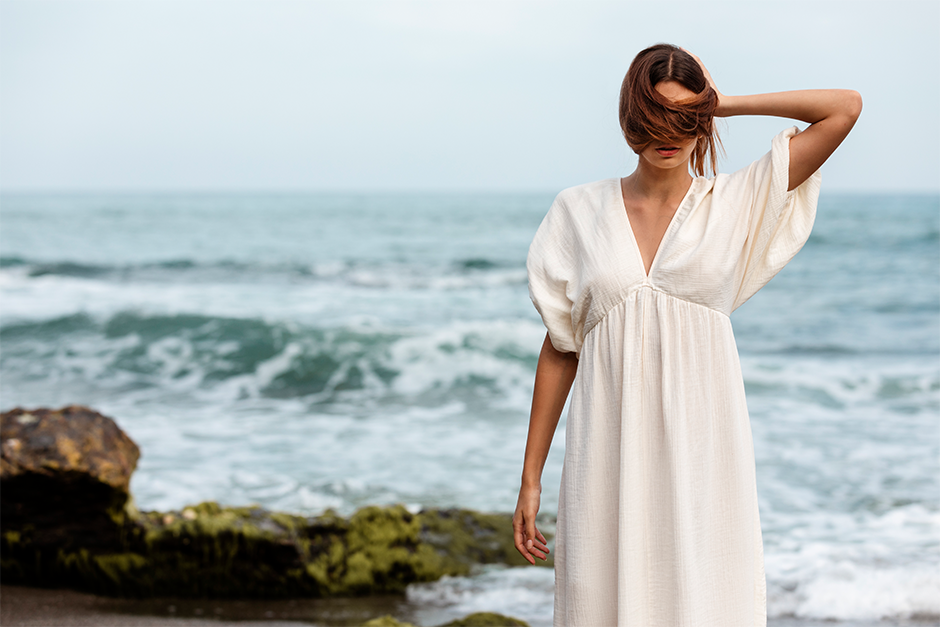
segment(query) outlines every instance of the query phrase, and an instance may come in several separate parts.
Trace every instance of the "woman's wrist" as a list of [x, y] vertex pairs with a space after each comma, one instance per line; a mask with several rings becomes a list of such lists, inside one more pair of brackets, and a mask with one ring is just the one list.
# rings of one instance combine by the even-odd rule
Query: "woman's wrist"
[[520, 491], [534, 491], [540, 494], [541, 490], [541, 484], [540, 479], [533, 479], [529, 478], [524, 475], [522, 479]]
[[719, 104], [715, 111], [715, 117], [728, 117], [741, 114], [740, 111], [741, 96], [730, 96], [719, 93]]
[[776, 96], [787, 93], [783, 91], [779, 94], [754, 94], [730, 96], [724, 95], [719, 95], [719, 106], [716, 112], [716, 117], [728, 117], [742, 115], [763, 115], [789, 117], [781, 108], [781, 99]]

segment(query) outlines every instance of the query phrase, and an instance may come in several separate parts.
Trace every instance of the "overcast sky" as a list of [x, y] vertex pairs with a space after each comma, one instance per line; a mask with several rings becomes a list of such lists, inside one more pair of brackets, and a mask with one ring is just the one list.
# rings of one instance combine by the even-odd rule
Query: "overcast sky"
[[[631, 173], [636, 161], [620, 135], [616, 109], [620, 84], [631, 59], [640, 49], [663, 40], [684, 46], [702, 57], [723, 93], [738, 94], [806, 88], [848, 87], [861, 91], [865, 107], [856, 128], [823, 169], [824, 191], [938, 191], [940, 187], [940, 1], [909, 1], [588, 2], [480, 1], [385, 2], [175, 1], [3, 0], [0, 4], [0, 185], [5, 190], [556, 190], [572, 185]], [[721, 126], [728, 156], [720, 166], [724, 172], [742, 167], [768, 150], [773, 135], [790, 124], [783, 119], [731, 118]]]

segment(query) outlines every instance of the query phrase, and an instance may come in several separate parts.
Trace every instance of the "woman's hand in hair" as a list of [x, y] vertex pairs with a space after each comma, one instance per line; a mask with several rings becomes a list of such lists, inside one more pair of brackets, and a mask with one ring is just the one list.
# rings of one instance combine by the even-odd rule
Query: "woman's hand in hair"
[[723, 111], [723, 105], [726, 98], [717, 87], [707, 68], [705, 66], [701, 59], [685, 48], [680, 48], [685, 52], [691, 56], [699, 65], [703, 72], [709, 86], [714, 90], [717, 95], [719, 100], [719, 104], [715, 112], [715, 117], [722, 117], [726, 114]]

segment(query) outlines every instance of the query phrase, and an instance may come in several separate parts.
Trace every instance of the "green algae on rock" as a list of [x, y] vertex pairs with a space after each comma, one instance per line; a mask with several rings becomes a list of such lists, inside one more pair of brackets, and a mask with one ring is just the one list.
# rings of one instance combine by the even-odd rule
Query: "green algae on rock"
[[[476, 564], [525, 564], [513, 546], [511, 516], [458, 509], [427, 510], [414, 514], [401, 506], [363, 508], [347, 519], [329, 511], [315, 518], [269, 511], [257, 506], [223, 507], [211, 501], [170, 512], [137, 512], [126, 489], [137, 457], [136, 447], [109, 419], [86, 408], [72, 407], [56, 412], [49, 410], [14, 410], [3, 415], [2, 532], [0, 536], [0, 575], [5, 583], [70, 587], [113, 596], [254, 597], [329, 597], [403, 592], [410, 583], [433, 581], [445, 575], [467, 575]], [[59, 436], [49, 430], [74, 428], [78, 423], [61, 427], [61, 416], [85, 416], [112, 440], [129, 442], [113, 461], [103, 462], [107, 441], [67, 447], [69, 470], [20, 460], [40, 457]], [[15, 437], [21, 432], [6, 425], [17, 421], [47, 434], [41, 438]], [[31, 487], [39, 486], [49, 491], [36, 493], [7, 488], [26, 476]], [[62, 504], [83, 500], [81, 516]], [[37, 444], [47, 448], [31, 452], [25, 449]], [[47, 494], [60, 496], [42, 501]]]
[[[449, 622], [437, 627], [529, 627], [528, 623], [519, 619], [496, 613], [484, 612], [477, 612]], [[414, 624], [400, 621], [390, 615], [387, 615], [366, 621], [361, 627], [416, 627]]]
[[363, 623], [361, 627], [417, 627], [413, 623], [403, 622], [398, 620], [389, 614], [381, 617], [375, 618]]
[[438, 627], [529, 627], [528, 623], [519, 619], [496, 613], [486, 612], [478, 612], [447, 623]]

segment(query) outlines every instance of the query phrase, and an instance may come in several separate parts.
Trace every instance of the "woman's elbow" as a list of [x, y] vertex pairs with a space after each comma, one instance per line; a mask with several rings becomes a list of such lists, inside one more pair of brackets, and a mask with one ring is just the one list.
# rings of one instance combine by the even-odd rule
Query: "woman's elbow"
[[857, 91], [851, 90], [838, 90], [838, 98], [833, 102], [831, 111], [827, 119], [833, 126], [831, 128], [837, 129], [840, 136], [839, 143], [844, 139], [854, 126], [862, 110], [862, 100], [861, 96]]
[[845, 114], [851, 119], [853, 123], [858, 119], [862, 110], [863, 102], [860, 93], [854, 90], [845, 90]]

